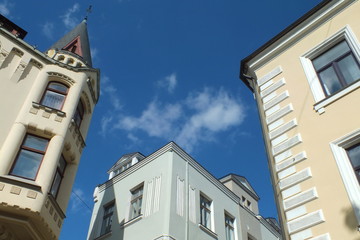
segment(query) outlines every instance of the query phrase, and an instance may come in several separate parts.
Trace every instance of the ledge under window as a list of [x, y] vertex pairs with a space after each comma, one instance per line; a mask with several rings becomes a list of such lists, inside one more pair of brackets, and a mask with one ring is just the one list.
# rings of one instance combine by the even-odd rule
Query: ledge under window
[[359, 79], [336, 93], [327, 97], [324, 99], [314, 104], [314, 110], [319, 113], [321, 114], [321, 113], [325, 112], [324, 106], [325, 107], [334, 102], [344, 96], [355, 90], [360, 87], [360, 79]]
[[110, 232], [105, 233], [98, 237], [93, 240], [99, 240], [104, 239], [112, 235], [112, 231], [108, 231]]
[[48, 192], [48, 197], [50, 201], [58, 213], [61, 218], [64, 219], [66, 218], [66, 216], [59, 205], [54, 197], [49, 193]]
[[33, 108], [42, 109], [47, 112], [51, 113], [55, 113], [59, 116], [61, 117], [65, 117], [66, 115], [66, 113], [57, 109], [46, 106], [39, 103], [33, 102], [32, 101], [32, 106], [35, 107]]
[[217, 239], [218, 237], [218, 235], [214, 232], [201, 224], [198, 224], [199, 228], [208, 234], [212, 237]]
[[15, 185], [21, 187], [28, 188], [26, 189], [31, 189], [36, 191], [41, 192], [41, 186], [37, 184], [33, 181], [28, 179], [25, 179], [20, 177], [8, 175], [4, 175], [6, 176], [0, 176], [0, 181]]
[[142, 213], [141, 215], [138, 216], [129, 220], [121, 225], [120, 227], [126, 227], [142, 219], [143, 217]]

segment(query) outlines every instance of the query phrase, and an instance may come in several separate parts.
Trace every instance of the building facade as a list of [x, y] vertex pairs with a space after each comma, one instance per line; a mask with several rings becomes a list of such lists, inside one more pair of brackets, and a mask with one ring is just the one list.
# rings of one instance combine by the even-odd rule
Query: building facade
[[263, 219], [258, 212], [258, 197], [256, 193], [244, 177], [232, 174], [227, 175], [219, 180], [215, 178], [178, 146], [172, 141], [155, 152], [146, 157], [140, 153], [134, 153], [123, 155], [108, 172], [109, 180], [96, 187], [94, 194], [95, 203], [88, 233], [88, 240], [111, 239], [152, 240], [158, 239], [181, 240], [208, 239], [237, 240], [269, 240], [282, 239], [275, 219]]
[[360, 210], [360, 189], [359, 185], [360, 161], [360, 109], [357, 105], [360, 99], [360, 24], [360, 3], [356, 0], [325, 0], [268, 42], [243, 60], [241, 64], [240, 77], [255, 95], [262, 126], [264, 139], [267, 150], [269, 166], [285, 238], [293, 240], [302, 239], [325, 240], [336, 239], [359, 240]]
[[42, 240], [57, 239], [63, 222], [73, 183], [78, 166], [93, 111], [99, 97], [99, 70], [92, 67], [86, 20], [81, 23], [57, 42], [45, 53], [39, 51], [24, 41], [25, 31], [4, 17], [0, 15], [0, 76], [1, 80], [0, 95], [0, 233], [0, 239], [23, 240]]

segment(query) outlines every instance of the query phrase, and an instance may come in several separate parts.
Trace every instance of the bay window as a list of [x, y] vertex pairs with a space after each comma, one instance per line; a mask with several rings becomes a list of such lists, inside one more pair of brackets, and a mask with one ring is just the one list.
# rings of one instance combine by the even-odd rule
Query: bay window
[[15, 161], [9, 174], [16, 176], [33, 180], [35, 180], [39, 169], [47, 148], [49, 141], [48, 139], [43, 138], [28, 134], [27, 134], [21, 146]]

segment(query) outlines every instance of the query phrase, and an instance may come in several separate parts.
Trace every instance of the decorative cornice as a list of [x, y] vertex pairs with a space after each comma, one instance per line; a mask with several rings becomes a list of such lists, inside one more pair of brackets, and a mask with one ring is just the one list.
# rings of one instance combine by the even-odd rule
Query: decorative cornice
[[68, 77], [65, 75], [60, 73], [54, 72], [48, 72], [49, 77], [54, 77], [59, 78], [63, 80], [71, 85], [75, 84], [75, 81], [69, 77]]

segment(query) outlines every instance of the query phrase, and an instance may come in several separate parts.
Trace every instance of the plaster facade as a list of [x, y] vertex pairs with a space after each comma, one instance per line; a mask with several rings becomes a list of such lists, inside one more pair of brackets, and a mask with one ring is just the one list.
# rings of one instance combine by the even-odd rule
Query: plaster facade
[[[20, 38], [14, 35], [6, 29], [0, 27], [0, 74], [1, 78], [0, 99], [0, 220], [0, 238], [13, 240], [52, 239], [58, 238], [64, 218], [78, 166], [93, 111], [99, 96], [99, 70], [92, 68], [79, 56], [64, 51], [60, 54], [72, 59], [79, 64], [66, 62], [61, 59], [54, 57], [56, 51], [58, 56], [61, 51], [52, 49], [47, 53], [40, 52]], [[66, 97], [60, 109], [43, 104], [43, 99], [50, 83], [60, 84], [67, 87]], [[74, 122], [81, 101], [84, 111], [81, 116], [81, 124]], [[61, 156], [66, 161], [66, 167], [60, 175], [57, 173]], [[55, 194], [54, 186], [55, 178], [61, 175], [61, 179]], [[44, 153], [35, 149], [44, 142]]]
[[[95, 188], [94, 196], [95, 203], [88, 233], [88, 240], [101, 239], [129, 239], [133, 240], [142, 239], [150, 240], [161, 239], [183, 240], [190, 239], [219, 239], [246, 240], [250, 239], [263, 240], [281, 239], [280, 235], [270, 223], [259, 215], [257, 204], [258, 197], [245, 178], [240, 177], [250, 188], [242, 184], [238, 185], [239, 176], [229, 175], [219, 180], [215, 178], [178, 146], [171, 142], [148, 156], [138, 157], [130, 167], [116, 174], [111, 174], [116, 168], [111, 168], [109, 180]], [[130, 217], [133, 209], [133, 191], [139, 187], [143, 187], [141, 211], [136, 217]], [[226, 237], [225, 215], [232, 219], [234, 238]], [[241, 203], [242, 196], [247, 196], [254, 206], [254, 212]], [[204, 198], [211, 203], [207, 206], [208, 222], [204, 222], [204, 213], [201, 202]], [[111, 220], [109, 222], [107, 208], [112, 203], [114, 207]], [[228, 188], [222, 182], [228, 183]]]
[[356, 65], [360, 60], [359, 49], [360, 29], [359, 23], [360, 1], [337, 0], [323, 2], [241, 62], [241, 78], [254, 94], [256, 99], [263, 131], [263, 135], [267, 150], [269, 166], [280, 216], [286, 239], [314, 239], [318, 240], [343, 239], [354, 240], [359, 239], [360, 211], [360, 186], [347, 152], [350, 147], [358, 146], [360, 125], [359, 121], [360, 111], [356, 106], [360, 98], [360, 76], [356, 76], [350, 83], [333, 92], [329, 93], [324, 79], [312, 62], [344, 41], [348, 44], [354, 57]]

